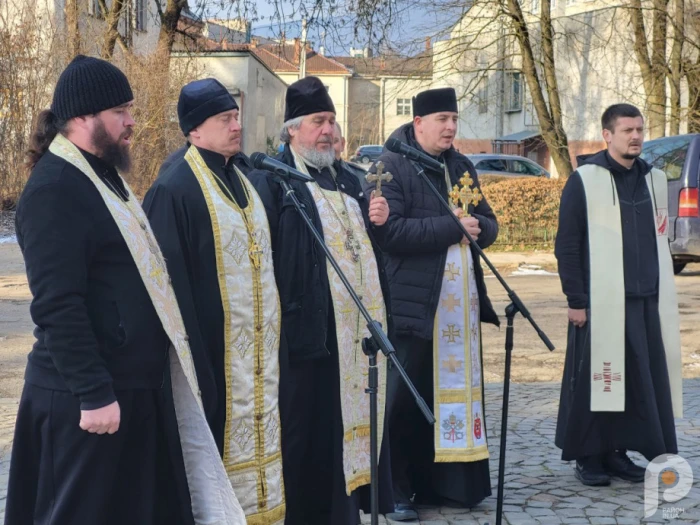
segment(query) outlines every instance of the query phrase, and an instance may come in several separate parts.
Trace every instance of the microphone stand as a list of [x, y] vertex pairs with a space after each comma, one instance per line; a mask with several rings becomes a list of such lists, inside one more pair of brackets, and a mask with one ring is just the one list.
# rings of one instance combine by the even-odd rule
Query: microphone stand
[[462, 224], [459, 218], [453, 213], [452, 209], [426, 174], [421, 164], [405, 156], [411, 163], [417, 171], [419, 175], [428, 186], [438, 199], [444, 209], [447, 210], [469, 242], [469, 246], [473, 248], [484, 261], [505, 290], [511, 302], [505, 309], [507, 321], [505, 348], [506, 353], [504, 378], [503, 402], [501, 427], [498, 484], [497, 513], [496, 524], [501, 525], [503, 512], [505, 463], [509, 396], [511, 365], [514, 335], [514, 318], [519, 312], [529, 321], [541, 339], [549, 350], [553, 352], [555, 348], [547, 336], [538, 326], [527, 309], [514, 290], [512, 290]]
[[370, 429], [371, 525], [378, 525], [378, 415], [377, 408], [378, 382], [377, 352], [381, 350], [397, 370], [429, 424], [435, 424], [435, 419], [431, 410], [420, 395], [396, 357], [394, 348], [387, 336], [383, 331], [380, 323], [372, 318], [333, 256], [293, 190], [285, 178], [279, 177], [280, 183], [286, 195], [290, 197], [294, 206], [317, 241], [367, 323], [367, 327], [371, 336], [363, 339], [362, 345], [363, 351], [369, 358], [368, 386], [365, 391], [369, 395], [370, 409]]

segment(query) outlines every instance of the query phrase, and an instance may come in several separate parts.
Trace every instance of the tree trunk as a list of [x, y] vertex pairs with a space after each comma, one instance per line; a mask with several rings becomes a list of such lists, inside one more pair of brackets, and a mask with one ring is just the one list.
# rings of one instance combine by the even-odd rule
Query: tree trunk
[[554, 54], [553, 49], [550, 4], [549, 0], [544, 0], [542, 4], [543, 14], [546, 6], [547, 16], [543, 15], [542, 25], [548, 25], [546, 33], [543, 26], [543, 47], [545, 76], [547, 96], [551, 106], [551, 113], [544, 95], [542, 86], [536, 66], [530, 34], [523, 15], [519, 0], [507, 0], [507, 12], [512, 21], [515, 34], [520, 46], [523, 63], [522, 70], [532, 97], [534, 107], [538, 117], [541, 132], [559, 176], [566, 177], [573, 171], [566, 133], [564, 132], [561, 117], [561, 107], [554, 70]]
[[79, 0], [66, 0], [65, 7], [65, 12], [67, 36], [68, 45], [70, 56], [73, 57], [81, 53], [81, 37], [79, 27]]
[[643, 10], [641, 0], [630, 0], [630, 14], [634, 32], [634, 48], [640, 68], [647, 102], [647, 128], [651, 139], [665, 135], [665, 115], [666, 93], [665, 82], [666, 74], [666, 44], [665, 40], [666, 26], [666, 14], [664, 10], [669, 0], [654, 0], [652, 47], [653, 51], [651, 58], [649, 54], [649, 43], [647, 36]]
[[125, 6], [125, 0], [113, 0], [110, 11], [106, 9], [106, 5], [104, 1], [100, 0], [100, 4], [103, 10], [107, 14], [105, 18], [105, 30], [103, 36], [103, 43], [100, 54], [103, 59], [110, 60], [113, 58], [116, 42], [122, 39], [118, 26]]
[[669, 135], [678, 135], [680, 132], [681, 110], [681, 90], [682, 68], [682, 58], [683, 46], [685, 38], [685, 4], [684, 0], [675, 0], [674, 27], [674, 38], [671, 52], [670, 77], [671, 100], [670, 101], [671, 110], [670, 115], [670, 124]]
[[169, 57], [177, 32], [178, 22], [180, 18], [182, 10], [187, 6], [187, 0], [168, 0], [164, 12], [161, 7], [160, 0], [154, 0], [161, 19], [161, 24], [158, 42], [158, 49], [169, 62]]

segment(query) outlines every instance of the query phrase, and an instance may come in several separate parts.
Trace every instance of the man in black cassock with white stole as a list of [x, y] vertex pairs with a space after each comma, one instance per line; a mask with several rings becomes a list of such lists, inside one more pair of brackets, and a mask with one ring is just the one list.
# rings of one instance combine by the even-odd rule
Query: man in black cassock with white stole
[[[280, 351], [280, 408], [282, 427], [282, 450], [287, 509], [285, 525], [356, 525], [359, 521], [359, 507], [369, 510], [370, 456], [369, 399], [366, 393], [368, 361], [362, 350], [362, 340], [369, 335], [365, 321], [340, 279], [277, 179], [268, 171], [252, 171], [249, 176], [265, 205], [269, 220], [282, 315], [282, 341]], [[373, 317], [387, 329], [383, 285], [372, 240], [373, 230], [387, 221], [388, 207], [385, 198], [365, 195], [356, 176], [348, 172], [335, 159], [333, 148], [335, 107], [323, 83], [317, 77], [306, 77], [290, 85], [286, 94], [285, 122], [281, 134], [284, 150], [277, 159], [310, 175], [314, 181], [306, 183], [294, 180], [289, 183], [346, 276]], [[384, 513], [392, 509], [388, 449], [388, 441], [383, 431], [385, 360], [378, 355], [379, 389], [380, 501], [379, 512]]]
[[144, 200], [144, 208], [166, 259], [188, 334], [207, 418], [232, 485], [249, 523], [270, 524], [282, 522], [285, 513], [280, 442], [278, 399], [279, 367], [278, 359], [280, 320], [279, 301], [274, 279], [269, 228], [264, 206], [244, 174], [249, 160], [240, 152], [241, 129], [236, 101], [219, 81], [210, 78], [192, 82], [182, 88], [178, 104], [180, 126], [190, 145], [171, 156]]
[[672, 261], [668, 241], [669, 216], [666, 175], [640, 158], [644, 135], [644, 119], [636, 107], [626, 104], [616, 104], [607, 109], [602, 117], [603, 136], [608, 150], [579, 158], [578, 168], [567, 181], [561, 199], [559, 225], [555, 249], [562, 286], [569, 305], [569, 336], [555, 443], [562, 451], [562, 460], [576, 460], [575, 475], [584, 485], [609, 485], [611, 476], [634, 482], [644, 482], [645, 469], [634, 464], [626, 454], [627, 450], [638, 451], [650, 461], [662, 454], [678, 452], [673, 418], [682, 416], [682, 391], [679, 317]]

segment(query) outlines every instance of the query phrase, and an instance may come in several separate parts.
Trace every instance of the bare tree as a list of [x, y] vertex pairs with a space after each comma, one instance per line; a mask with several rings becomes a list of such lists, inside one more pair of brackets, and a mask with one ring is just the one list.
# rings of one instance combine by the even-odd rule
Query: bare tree
[[685, 4], [684, 0], [674, 0], [673, 41], [671, 53], [669, 81], [671, 94], [670, 103], [670, 135], [676, 135], [680, 133], [681, 115], [681, 84], [683, 73], [683, 48], [685, 40]]

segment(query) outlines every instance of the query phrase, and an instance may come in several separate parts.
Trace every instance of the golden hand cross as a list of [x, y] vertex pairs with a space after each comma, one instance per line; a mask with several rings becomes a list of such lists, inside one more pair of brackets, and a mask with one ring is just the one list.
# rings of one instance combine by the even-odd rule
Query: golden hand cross
[[376, 164], [376, 174], [370, 174], [366, 176], [366, 181], [370, 183], [376, 183], [376, 187], [373, 193], [374, 197], [379, 197], [382, 195], [381, 186], [382, 182], [387, 182], [391, 181], [393, 177], [391, 173], [388, 172], [384, 173], [384, 166], [382, 161], [378, 161]]

